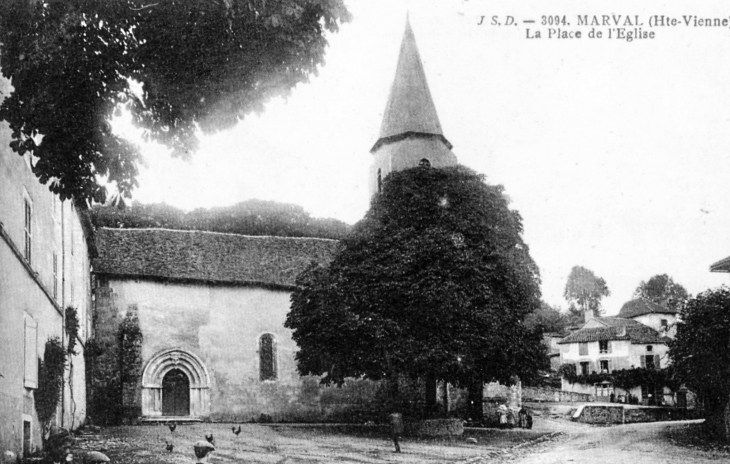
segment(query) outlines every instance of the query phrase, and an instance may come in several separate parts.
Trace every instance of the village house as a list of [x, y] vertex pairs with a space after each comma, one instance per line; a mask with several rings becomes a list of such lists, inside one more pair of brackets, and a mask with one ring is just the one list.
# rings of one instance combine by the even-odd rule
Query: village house
[[[618, 370], [635, 368], [660, 369], [667, 367], [669, 360], [667, 355], [668, 349], [667, 343], [676, 332], [676, 311], [644, 299], [636, 299], [625, 303], [616, 317], [593, 317], [592, 312], [587, 311], [585, 324], [580, 328], [558, 342], [560, 346], [560, 365], [574, 365], [577, 376], [586, 376], [593, 373], [609, 374]], [[563, 375], [562, 382], [562, 390], [591, 394], [601, 401], [608, 401], [612, 398], [617, 401], [626, 401], [629, 394], [646, 404], [674, 404], [676, 400], [672, 391], [663, 385], [641, 385], [624, 392], [608, 380], [589, 384], [572, 382]]]
[[[2, 272], [0, 285], [0, 419], [0, 452], [10, 451], [21, 457], [41, 445], [41, 430], [36, 410], [35, 393], [39, 386], [38, 379], [39, 359], [43, 359], [46, 342], [56, 336], [67, 346], [65, 310], [69, 307], [75, 308], [79, 325], [75, 351], [66, 370], [65, 387], [53, 424], [67, 428], [77, 426], [84, 421], [86, 412], [86, 393], [84, 352], [87, 340], [93, 336], [89, 265], [95, 245], [90, 238], [90, 226], [82, 210], [84, 205], [60, 199], [50, 192], [47, 185], [41, 185], [32, 171], [33, 158], [27, 154], [21, 157], [10, 149], [11, 131], [3, 121], [0, 125], [0, 268]], [[12, 88], [7, 80], [0, 78], [0, 94], [8, 95]]]

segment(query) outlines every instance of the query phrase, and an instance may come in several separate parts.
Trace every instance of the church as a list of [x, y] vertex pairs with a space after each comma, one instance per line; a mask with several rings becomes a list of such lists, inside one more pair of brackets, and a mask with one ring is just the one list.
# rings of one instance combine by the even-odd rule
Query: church
[[[317, 378], [302, 377], [297, 374], [295, 359], [296, 346], [284, 325], [296, 276], [312, 263], [327, 264], [337, 251], [338, 241], [324, 239], [245, 236], [210, 232], [155, 229], [101, 229], [96, 232], [97, 257], [92, 264], [95, 281], [96, 343], [98, 354], [92, 364], [91, 415], [107, 414], [109, 388], [115, 388], [107, 369], [120, 357], [132, 360], [121, 368], [122, 406], [112, 414], [149, 421], [192, 420], [237, 421], [261, 420], [294, 421], [332, 420], [366, 408], [379, 387], [373, 381], [353, 380], [340, 389], [320, 387]], [[371, 150], [373, 160], [369, 181], [371, 195], [379, 192], [384, 178], [391, 172], [426, 164], [435, 168], [456, 165], [451, 143], [444, 136], [429, 89], [412, 28], [407, 22], [401, 45], [395, 76], [386, 106], [379, 136]], [[125, 344], [125, 328], [138, 332], [138, 339]]]

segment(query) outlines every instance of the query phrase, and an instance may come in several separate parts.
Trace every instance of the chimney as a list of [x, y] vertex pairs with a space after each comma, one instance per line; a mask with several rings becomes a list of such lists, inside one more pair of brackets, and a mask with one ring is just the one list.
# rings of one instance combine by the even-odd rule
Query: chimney
[[584, 311], [584, 320], [586, 323], [595, 318], [594, 311], [594, 310], [589, 308]]

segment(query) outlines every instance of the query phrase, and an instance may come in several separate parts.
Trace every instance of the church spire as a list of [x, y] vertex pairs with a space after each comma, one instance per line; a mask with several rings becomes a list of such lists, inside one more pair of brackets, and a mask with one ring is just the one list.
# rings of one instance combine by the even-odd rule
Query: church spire
[[407, 16], [405, 30], [401, 45], [395, 77], [391, 88], [382, 123], [379, 138], [371, 151], [375, 151], [381, 145], [401, 138], [407, 135], [414, 134], [428, 135], [438, 137], [451, 149], [451, 145], [444, 137], [434, 103], [430, 92], [413, 31]]
[[407, 19], [394, 80], [389, 95], [378, 140], [370, 151], [373, 156], [373, 162], [371, 166], [369, 184], [371, 194], [379, 193], [386, 176], [392, 172], [422, 166], [440, 168], [457, 165], [457, 158], [451, 151], [452, 146], [443, 134], [434, 103], [432, 99], [410, 21]]

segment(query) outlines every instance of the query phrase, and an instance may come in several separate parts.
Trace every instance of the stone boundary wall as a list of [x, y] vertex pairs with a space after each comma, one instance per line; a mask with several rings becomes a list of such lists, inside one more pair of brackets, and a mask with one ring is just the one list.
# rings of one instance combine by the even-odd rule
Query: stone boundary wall
[[536, 402], [590, 402], [595, 401], [594, 395], [582, 393], [559, 390], [554, 388], [546, 387], [523, 387], [522, 392], [522, 397], [523, 401]]
[[560, 390], [555, 388], [547, 387], [525, 387], [520, 384], [509, 386], [493, 382], [484, 385], [483, 396], [485, 401], [501, 400], [510, 403], [510, 407], [520, 407], [523, 401], [526, 402], [590, 402], [595, 401], [594, 395]]
[[445, 436], [458, 436], [463, 435], [464, 430], [463, 421], [460, 419], [432, 419], [430, 420], [426, 420], [414, 422], [409, 422], [405, 424], [405, 434], [411, 436], [424, 436], [428, 437]]
[[694, 419], [699, 417], [698, 411], [690, 409], [655, 407], [634, 407], [619, 405], [585, 405], [578, 408], [573, 416], [574, 421], [592, 424], [616, 424], [649, 422], [679, 420]]

